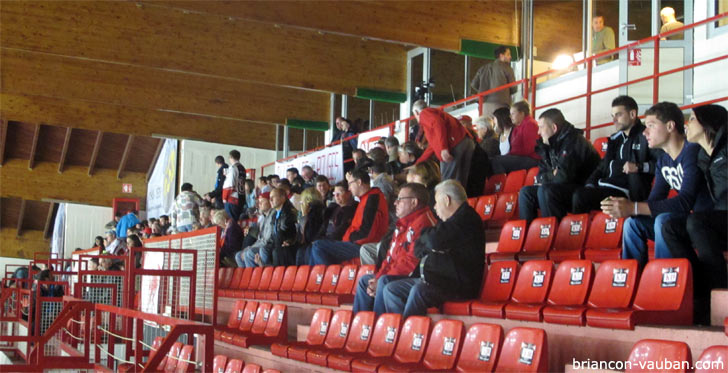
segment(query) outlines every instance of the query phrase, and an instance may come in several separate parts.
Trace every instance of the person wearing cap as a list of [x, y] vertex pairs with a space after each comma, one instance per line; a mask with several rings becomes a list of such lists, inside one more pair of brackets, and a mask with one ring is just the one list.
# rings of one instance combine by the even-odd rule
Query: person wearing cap
[[260, 193], [258, 200], [258, 213], [257, 224], [250, 228], [246, 228], [246, 239], [249, 243], [248, 237], [256, 236], [256, 240], [251, 245], [243, 245], [243, 249], [235, 254], [235, 261], [239, 267], [255, 267], [261, 265], [270, 264], [271, 259], [273, 228], [272, 224], [273, 218], [273, 210], [270, 203], [270, 192]]

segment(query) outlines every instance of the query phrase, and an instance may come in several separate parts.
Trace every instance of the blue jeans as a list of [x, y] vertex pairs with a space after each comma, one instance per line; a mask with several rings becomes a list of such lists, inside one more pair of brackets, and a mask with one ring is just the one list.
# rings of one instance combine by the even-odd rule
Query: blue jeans
[[296, 255], [296, 266], [307, 265], [310, 261], [311, 249], [312, 245], [308, 245], [308, 246], [300, 248], [297, 252]]
[[241, 211], [240, 206], [237, 204], [225, 203], [224, 208], [228, 216], [236, 222], [238, 221]]
[[647, 240], [652, 239], [655, 243], [655, 258], [671, 258], [672, 256], [664, 240], [662, 230], [662, 225], [671, 218], [683, 215], [675, 213], [663, 213], [654, 218], [642, 215], [629, 218], [625, 221], [623, 231], [623, 242], [622, 259], [635, 259], [638, 261], [640, 268], [644, 267], [648, 260]]
[[338, 264], [347, 260], [359, 257], [360, 246], [354, 243], [323, 239], [319, 240], [313, 242], [311, 249], [309, 265], [325, 264], [324, 265]]
[[385, 275], [380, 277], [377, 281], [377, 285], [375, 297], [370, 297], [366, 290], [367, 290], [369, 281], [374, 278], [375, 274], [368, 274], [361, 277], [360, 281], [358, 282], [353, 305], [353, 313], [355, 314], [360, 311], [374, 311], [377, 316], [387, 312], [384, 302], [383, 289], [389, 282], [407, 278], [405, 276], [397, 276]]
[[429, 307], [438, 307], [450, 298], [433, 287], [428, 285], [419, 278], [408, 278], [390, 282], [382, 289], [386, 313], [401, 313], [404, 320], [410, 316], [416, 315], [425, 316]]
[[235, 259], [238, 267], [258, 267], [254, 260], [256, 253], [260, 255], [261, 262], [265, 265], [270, 262], [270, 252], [268, 249], [251, 246], [240, 251], [235, 254]]
[[186, 232], [190, 232], [194, 230], [192, 223], [187, 225], [177, 226], [177, 230], [179, 233]]

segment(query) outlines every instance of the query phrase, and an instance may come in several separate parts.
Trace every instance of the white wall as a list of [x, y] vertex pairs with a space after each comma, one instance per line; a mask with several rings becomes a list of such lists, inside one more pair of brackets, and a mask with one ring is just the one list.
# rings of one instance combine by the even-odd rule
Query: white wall
[[105, 230], [104, 225], [113, 219], [113, 210], [109, 207], [105, 207], [75, 204], [66, 204], [66, 215], [64, 245], [64, 257], [70, 257], [70, 255], [76, 248], [87, 249], [93, 247], [94, 238], [97, 236], [104, 236]]
[[0, 257], [0, 277], [4, 277], [6, 268], [6, 265], [29, 265], [30, 261], [30, 259], [24, 259], [9, 257]]
[[[728, 80], [726, 77], [726, 71], [728, 71], [728, 60], [723, 60], [694, 68], [694, 102], [701, 102], [716, 98], [724, 97], [728, 91]], [[728, 50], [728, 30], [724, 30], [720, 33], [716, 32], [718, 34], [708, 38], [708, 26], [700, 26], [695, 29], [694, 36], [694, 61], [697, 62], [706, 60], [726, 54]], [[707, 1], [696, 1], [694, 4], [694, 20], [697, 22], [706, 19], [708, 14]], [[716, 103], [728, 107], [728, 102], [724, 101]]]

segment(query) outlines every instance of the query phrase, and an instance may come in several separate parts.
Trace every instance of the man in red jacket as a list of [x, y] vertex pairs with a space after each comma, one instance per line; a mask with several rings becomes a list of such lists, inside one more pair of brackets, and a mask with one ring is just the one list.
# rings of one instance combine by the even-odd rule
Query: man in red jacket
[[350, 226], [345, 233], [342, 241], [329, 240], [325, 239], [314, 241], [311, 248], [310, 265], [323, 264], [327, 265], [340, 263], [344, 261], [359, 257], [360, 246], [367, 243], [378, 242], [386, 232], [389, 224], [388, 205], [383, 193], [379, 189], [370, 187], [370, 178], [366, 171], [354, 169], [347, 177], [349, 188], [353, 195], [359, 198], [359, 203]]
[[423, 100], [418, 100], [413, 105], [412, 111], [422, 129], [429, 144], [416, 163], [426, 162], [433, 154], [440, 162], [441, 180], [456, 179], [463, 185], [467, 185], [472, 156], [475, 146], [475, 142], [471, 140], [464, 126], [455, 118], [441, 110], [427, 107]]
[[514, 104], [510, 109], [511, 119], [514, 125], [510, 135], [510, 150], [508, 154], [493, 158], [491, 162], [493, 174], [508, 173], [512, 171], [536, 167], [540, 158], [535, 149], [537, 141], [540, 137], [538, 133], [538, 124], [530, 114], [529, 104], [525, 101], [521, 101]]
[[394, 227], [381, 241], [377, 261], [377, 270], [375, 274], [365, 275], [359, 280], [353, 307], [353, 312], [374, 310], [378, 314], [385, 313], [382, 293], [376, 289], [382, 289], [387, 282], [407, 277], [413, 271], [419, 262], [419, 258], [414, 255], [414, 246], [423, 228], [432, 227], [438, 222], [429, 207], [429, 192], [422, 184], [409, 183], [402, 186], [395, 204], [397, 220]]

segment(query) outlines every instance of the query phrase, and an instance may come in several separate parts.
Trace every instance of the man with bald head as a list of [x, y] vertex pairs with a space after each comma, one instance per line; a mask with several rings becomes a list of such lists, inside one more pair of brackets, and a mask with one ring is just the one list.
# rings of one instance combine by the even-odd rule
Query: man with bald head
[[[663, 24], [660, 29], [660, 34], [683, 27], [685, 25], [681, 22], [677, 21], [675, 11], [672, 7], [666, 7], [661, 10], [660, 15], [661, 20]], [[662, 37], [661, 40], [683, 40], [684, 36], [683, 32], [677, 32], [666, 37]]]

